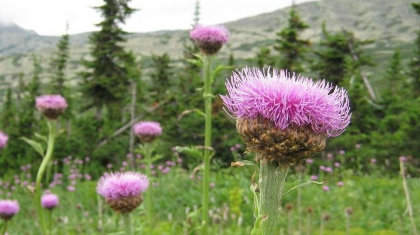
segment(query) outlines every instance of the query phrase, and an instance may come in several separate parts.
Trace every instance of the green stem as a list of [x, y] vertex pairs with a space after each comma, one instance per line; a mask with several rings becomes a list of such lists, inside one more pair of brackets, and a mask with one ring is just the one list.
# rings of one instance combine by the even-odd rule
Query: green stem
[[306, 235], [310, 235], [310, 224], [311, 216], [309, 212], [307, 215], [307, 219], [306, 223], [307, 221], [306, 228]]
[[350, 215], [346, 214], [346, 235], [350, 235]]
[[[261, 223], [261, 227], [262, 235], [268, 235], [277, 234], [277, 227], [281, 209], [281, 199], [282, 193], [287, 175], [289, 166], [278, 166], [278, 163], [272, 162], [265, 162], [262, 160], [260, 166], [259, 183], [260, 191], [260, 195], [258, 213], [258, 218], [262, 218]], [[263, 159], [261, 156], [256, 156], [260, 159]]]
[[146, 193], [145, 191], [146, 214], [149, 225], [150, 227], [153, 223], [153, 217], [152, 215], [153, 211], [152, 204], [153, 190], [152, 179], [151, 168], [152, 162], [151, 157], [153, 150], [153, 145], [148, 143], [144, 143], [142, 147], [143, 149], [143, 153], [146, 163], [146, 174], [149, 179], [150, 184], [151, 184], [148, 189]]
[[5, 235], [7, 231], [8, 224], [8, 220], [4, 220], [4, 222], [2, 230], [1, 235]]
[[36, 188], [35, 201], [36, 207], [38, 214], [42, 234], [46, 235], [50, 234], [47, 228], [45, 218], [43, 213], [43, 209], [41, 203], [41, 182], [48, 163], [51, 160], [53, 152], [55, 139], [55, 124], [53, 120], [49, 121], [47, 121], [47, 122], [49, 130], [48, 143], [47, 147], [47, 151], [42, 161], [39, 169], [38, 170], [36, 178]]
[[47, 229], [51, 234], [52, 224], [52, 210], [48, 210], [48, 222]]
[[204, 93], [203, 95], [205, 107], [205, 134], [204, 147], [205, 145], [204, 154], [204, 160], [203, 158], [204, 166], [203, 180], [202, 205], [202, 235], [207, 235], [208, 233], [209, 215], [208, 217], [209, 203], [210, 166], [210, 153], [212, 130], [212, 108], [211, 73], [211, 67], [212, 57], [204, 54], [203, 62], [204, 84]]
[[131, 214], [130, 213], [126, 213], [122, 215], [124, 225], [126, 233], [126, 235], [132, 235], [134, 234], [133, 231], [131, 216]]
[[407, 208], [410, 219], [412, 230], [414, 235], [418, 235], [415, 222], [414, 219], [412, 206], [410, 196], [409, 190], [405, 174], [405, 170], [404, 163], [403, 161], [400, 161], [400, 173], [402, 177], [402, 181], [405, 194], [406, 198]]

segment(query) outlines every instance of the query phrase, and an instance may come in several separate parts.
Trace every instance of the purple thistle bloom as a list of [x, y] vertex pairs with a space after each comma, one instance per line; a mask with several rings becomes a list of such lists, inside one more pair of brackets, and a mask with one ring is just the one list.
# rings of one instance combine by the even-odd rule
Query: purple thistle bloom
[[351, 115], [350, 112], [349, 101], [346, 90], [334, 86], [324, 80], [315, 82], [312, 80], [304, 77], [288, 74], [285, 70], [279, 71], [275, 70], [264, 72], [257, 69], [246, 68], [232, 75], [231, 80], [225, 83], [229, 94], [221, 97], [229, 112], [237, 118], [254, 119], [260, 116], [274, 123], [277, 128], [284, 130], [290, 126], [310, 126], [313, 131], [318, 134], [323, 133], [327, 137], [332, 137], [340, 135], [345, 129], [349, 123]]
[[318, 176], [316, 175], [311, 175], [311, 177], [310, 177], [312, 181], [314, 181], [318, 180]]
[[338, 168], [342, 165], [338, 162], [335, 162], [334, 165], [337, 169]]
[[20, 209], [18, 201], [14, 200], [0, 200], [0, 218], [7, 220], [11, 219], [19, 210]]
[[324, 193], [325, 192], [327, 192], [331, 189], [329, 187], [325, 185], [326, 186], [323, 186]]
[[7, 135], [1, 131], [0, 132], [0, 149], [2, 149], [7, 145], [8, 139], [9, 138], [8, 135]]
[[307, 165], [308, 164], [312, 164], [313, 163], [313, 159], [309, 158], [307, 159], [306, 160]]
[[57, 195], [49, 193], [50, 194], [44, 194], [41, 199], [41, 201], [42, 207], [47, 208], [45, 209], [51, 210], [58, 206], [59, 202], [59, 199]]
[[229, 33], [225, 26], [207, 26], [197, 25], [190, 33], [190, 38], [194, 40], [197, 43], [198, 47], [202, 50], [204, 54], [211, 55], [216, 54], [225, 43], [227, 43], [229, 37]]
[[55, 119], [63, 113], [64, 111], [68, 106], [67, 102], [66, 102], [65, 98], [60, 95], [43, 95], [36, 98], [36, 107], [43, 115], [49, 119]]
[[156, 137], [161, 135], [162, 133], [162, 129], [160, 125], [160, 123], [151, 121], [142, 121], [144, 122], [139, 122], [134, 125], [133, 128], [134, 133], [144, 142], [149, 142], [153, 141]]
[[132, 211], [140, 205], [142, 201], [141, 195], [149, 186], [149, 182], [148, 177], [140, 173], [134, 172], [118, 172], [110, 174], [106, 173], [100, 178], [97, 187], [97, 192], [105, 198], [110, 206], [117, 212], [123, 213], [127, 213]]
[[140, 173], [134, 172], [126, 172], [122, 173], [116, 172], [118, 173], [113, 173], [109, 174], [105, 173], [100, 179], [97, 186], [97, 192], [101, 195], [107, 199], [112, 199], [116, 200], [122, 197], [136, 196], [144, 192], [149, 187], [149, 182], [148, 177]]
[[344, 182], [340, 181], [338, 182], [337, 183], [338, 188], [339, 187], [343, 187], [344, 186]]
[[400, 156], [399, 159], [401, 162], [406, 162], [407, 161], [407, 157], [403, 156]]
[[377, 160], [375, 158], [371, 158], [373, 159], [370, 159], [371, 164], [376, 164]]

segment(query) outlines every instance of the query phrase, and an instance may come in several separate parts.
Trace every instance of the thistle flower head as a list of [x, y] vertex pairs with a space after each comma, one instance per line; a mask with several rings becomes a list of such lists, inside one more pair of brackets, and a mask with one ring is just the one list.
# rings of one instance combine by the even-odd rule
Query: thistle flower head
[[224, 44], [228, 42], [229, 33], [225, 26], [207, 26], [197, 25], [190, 33], [190, 38], [194, 40], [197, 43], [198, 47], [202, 50], [204, 54], [211, 55], [216, 54]]
[[148, 177], [140, 173], [134, 172], [122, 172], [124, 173], [117, 172], [119, 173], [106, 174], [101, 177], [98, 183], [97, 188], [97, 192], [105, 198], [110, 205], [112, 209], [118, 212], [125, 213], [130, 212], [140, 205], [142, 201], [141, 194], [149, 187], [149, 182]]
[[43, 95], [36, 98], [36, 108], [47, 118], [53, 120], [58, 118], [65, 110], [68, 106], [67, 102], [66, 102], [65, 98], [60, 95]]
[[17, 200], [0, 200], [0, 218], [7, 220], [11, 219], [19, 210], [20, 208]]
[[285, 71], [280, 71], [264, 72], [257, 69], [250, 69], [246, 68], [232, 76], [230, 82], [226, 83], [229, 95], [221, 96], [229, 112], [239, 118], [247, 118], [252, 119], [260, 116], [273, 122], [277, 128], [283, 130], [290, 126], [310, 126], [315, 133], [322, 133], [329, 137], [337, 136], [341, 134], [350, 122], [349, 103], [347, 93], [343, 88], [339, 88], [332, 85], [323, 80], [315, 82], [313, 80], [303, 77], [289, 74]]
[[1, 131], [0, 132], [0, 149], [2, 149], [7, 145], [8, 139], [8, 135], [7, 135]]
[[59, 202], [59, 198], [56, 194], [48, 193], [49, 194], [44, 194], [41, 198], [41, 203], [42, 207], [47, 208], [45, 209], [51, 210], [58, 206]]
[[264, 154], [268, 161], [277, 160], [287, 164], [293, 164], [314, 153], [321, 151], [325, 148], [326, 138], [340, 135], [348, 125], [351, 117], [347, 92], [342, 88], [336, 87], [322, 80], [317, 82], [304, 77], [289, 74], [285, 71], [274, 70], [265, 72], [257, 69], [246, 68], [234, 74], [226, 84], [228, 95], [221, 96], [229, 113], [237, 119], [237, 128], [242, 138], [247, 144], [247, 150]]
[[139, 122], [134, 125], [133, 128], [134, 133], [144, 142], [150, 142], [154, 140], [154, 139], [162, 134], [162, 129], [160, 125], [160, 123], [151, 121], [142, 121], [144, 122]]

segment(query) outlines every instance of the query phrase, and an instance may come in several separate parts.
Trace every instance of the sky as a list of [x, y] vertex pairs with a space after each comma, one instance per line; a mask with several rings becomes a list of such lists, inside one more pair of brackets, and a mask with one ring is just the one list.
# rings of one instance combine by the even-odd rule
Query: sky
[[[100, 14], [91, 7], [102, 5], [103, 0], [0, 0], [0, 21], [4, 23], [9, 23], [14, 22], [23, 28], [33, 30], [41, 35], [60, 35], [65, 34], [66, 24], [69, 24], [69, 33], [73, 34], [98, 30], [94, 24], [101, 22]], [[140, 9], [127, 19], [123, 30], [130, 32], [149, 32], [161, 30], [189, 29], [192, 23], [196, 0], [132, 0], [129, 5], [133, 8]], [[277, 10], [291, 5], [292, 0], [200, 0], [200, 24], [207, 25], [218, 24], [236, 20], [243, 18]], [[297, 4], [311, 0], [295, 0], [296, 5]]]

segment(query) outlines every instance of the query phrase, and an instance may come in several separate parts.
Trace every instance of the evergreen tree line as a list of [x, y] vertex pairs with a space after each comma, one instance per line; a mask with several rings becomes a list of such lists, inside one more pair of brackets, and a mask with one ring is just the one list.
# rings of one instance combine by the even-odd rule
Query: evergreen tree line
[[[59, 124], [60, 131], [54, 158], [58, 160], [70, 155], [80, 158], [90, 156], [97, 172], [91, 172], [97, 176], [102, 172], [101, 167], [118, 161], [133, 152], [134, 144], [138, 142], [131, 133], [131, 125], [137, 121], [146, 120], [158, 121], [163, 125], [164, 134], [159, 140], [158, 152], [165, 155], [167, 160], [173, 157], [172, 146], [202, 145], [204, 121], [195, 110], [203, 108], [201, 93], [201, 67], [189, 62], [200, 51], [189, 38], [183, 43], [184, 55], [181, 60], [174, 60], [168, 54], [154, 55], [148, 58], [140, 58], [123, 47], [127, 34], [120, 27], [135, 10], [128, 6], [129, 0], [104, 0], [105, 4], [96, 8], [105, 19], [98, 25], [101, 29], [90, 36], [91, 53], [88, 59], [80, 59], [85, 68], [77, 77], [77, 85], [70, 85], [70, 81], [64, 72], [69, 59], [69, 35], [63, 35], [57, 46], [49, 68], [40, 67], [39, 57], [33, 56], [33, 69], [30, 81], [23, 81], [23, 74], [18, 77], [20, 86], [14, 91], [9, 87], [3, 100], [0, 129], [9, 135], [9, 145], [0, 152], [0, 163], [6, 170], [0, 174], [12, 174], [22, 165], [30, 163], [39, 164], [37, 154], [22, 141], [20, 137], [32, 138], [35, 133], [45, 134], [47, 128], [35, 108], [35, 98], [42, 94], [63, 94], [69, 105]], [[408, 66], [402, 63], [400, 51], [396, 50], [390, 58], [382, 77], [383, 88], [378, 90], [370, 84], [366, 71], [375, 64], [365, 50], [365, 46], [371, 44], [373, 40], [360, 40], [350, 31], [328, 32], [326, 23], [323, 24], [322, 38], [315, 49], [309, 40], [301, 38], [301, 33], [310, 26], [301, 20], [297, 10], [294, 6], [289, 10], [288, 25], [277, 33], [273, 45], [261, 48], [252, 60], [247, 60], [247, 66], [284, 69], [298, 73], [310, 75], [316, 79], [324, 79], [348, 90], [352, 112], [352, 123], [343, 135], [330, 141], [327, 152], [347, 151], [344, 161], [347, 166], [362, 170], [361, 166], [371, 158], [376, 158], [381, 163], [396, 168], [399, 155], [411, 156], [415, 159], [420, 147], [416, 139], [420, 131], [419, 117], [420, 67], [420, 30], [413, 45], [414, 56]], [[213, 146], [217, 153], [214, 160], [228, 166], [233, 159], [230, 147], [242, 141], [236, 133], [235, 122], [224, 112], [222, 100], [215, 96], [213, 107], [214, 132]], [[225, 94], [224, 79], [230, 76], [231, 72], [218, 75], [215, 84], [215, 94]], [[232, 53], [228, 60], [219, 60], [234, 69], [245, 65], [243, 61], [236, 61]], [[48, 69], [49, 83], [41, 83], [40, 75], [43, 69]], [[197, 1], [192, 28], [199, 22], [199, 2]], [[185, 166], [199, 164], [198, 159], [184, 159]], [[420, 16], [420, 3], [413, 3], [412, 7]]]

